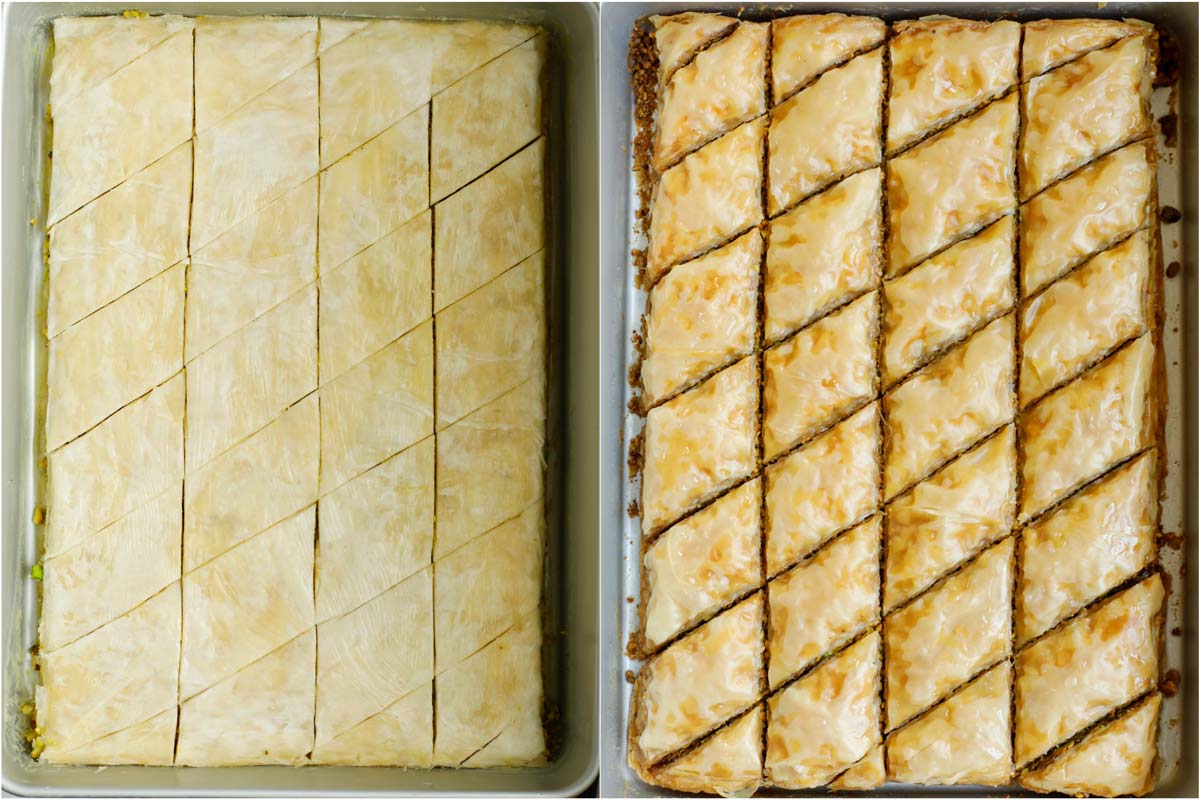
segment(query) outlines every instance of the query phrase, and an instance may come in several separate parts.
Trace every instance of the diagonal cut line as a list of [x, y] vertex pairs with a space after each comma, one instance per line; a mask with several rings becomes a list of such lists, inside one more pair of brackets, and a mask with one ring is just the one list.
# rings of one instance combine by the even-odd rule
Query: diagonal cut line
[[[915, 261], [895, 270], [885, 277], [885, 282], [892, 282], [902, 277], [923, 264], [942, 255], [957, 245], [962, 243], [979, 235], [1005, 217], [1014, 215], [1017, 205], [1014, 202], [1014, 206], [978, 220], [926, 254], [920, 257]], [[885, 219], [884, 228], [891, 228]]]
[[1041, 287], [1021, 297], [1020, 304], [1023, 309], [1056, 284], [1078, 272], [1094, 259], [1123, 244], [1139, 233], [1150, 230], [1150, 219], [1135, 227], [1105, 241], [1102, 245], [1090, 252], [1071, 261], [1066, 262], [1066, 267]]
[[1085, 161], [1058, 175], [1032, 194], [1020, 200], [1021, 205], [1028, 204], [1059, 184], [1069, 180], [1107, 156], [1129, 146], [1146, 142], [1154, 142], [1153, 124], [1148, 124], [1148, 128], [1115, 145], [1096, 152]]
[[87, 632], [76, 637], [52, 649], [42, 647], [39, 639], [40, 652], [45, 655], [58, 652], [136, 612], [149, 602], [155, 599], [174, 584], [179, 583], [182, 591], [182, 577], [174, 577], [170, 582], [154, 591], [148, 596], [126, 611], [98, 625]]
[[993, 669], [1011, 659], [1012, 655], [1006, 654], [979, 669], [944, 693], [926, 707], [914, 713], [898, 724], [887, 730], [886, 736], [889, 740], [895, 733], [915, 723], [968, 688]]
[[334, 735], [318, 741], [314, 735], [314, 749], [326, 743], [333, 742], [352, 731], [356, 728], [386, 712], [398, 703], [406, 699], [413, 694], [427, 687], [432, 685], [432, 679], [412, 688], [402, 694], [398, 697], [388, 702], [385, 706], [355, 722], [342, 731]]
[[819, 71], [806, 80], [786, 92], [779, 98], [772, 102], [772, 107], [780, 106], [814, 84], [826, 74], [847, 64], [860, 56], [868, 54], [879, 48], [887, 48], [890, 40], [890, 33], [885, 33], [883, 38], [867, 44], [840, 56], [826, 65]]
[[[1146, 34], [1139, 32], [1126, 32], [1110, 42], [1085, 48], [1060, 61], [1053, 63], [1036, 74], [1026, 77], [1022, 77], [1021, 82], [1026, 85], [1031, 83], [1035, 80], [1056, 71], [1061, 68], [1077, 61], [1094, 52], [1114, 47], [1129, 38], [1137, 36], [1145, 36]], [[1022, 37], [1025, 31], [1026, 24], [1022, 24]], [[1023, 59], [1019, 59], [1018, 63], [1023, 67]]]
[[[949, 116], [931, 124], [915, 138], [893, 148], [886, 153], [889, 160], [898, 158], [961, 122], [965, 122], [980, 115], [988, 110], [990, 106], [1005, 99], [1019, 90], [1018, 84], [1014, 83], [994, 92], [975, 103], [958, 110]], [[1014, 144], [1014, 157], [1019, 157], [1019, 148]]]
[[[923, 354], [913, 367], [898, 377], [893, 378], [887, 385], [884, 395], [889, 395], [904, 384], [921, 374], [982, 331], [994, 322], [1014, 312], [1014, 306], [1011, 302], [994, 310], [987, 315], [972, 322], [970, 327], [964, 330], [952, 339]], [[1020, 336], [1019, 320], [1014, 317], [1014, 328]], [[1020, 370], [1015, 368], [1014, 373]]]
[[482, 751], [494, 742], [510, 728], [511, 728], [513, 723], [509, 722], [496, 734], [466, 757], [459, 762], [458, 766], [463, 767], [469, 760]]
[[732, 36], [741, 25], [742, 20], [729, 16], [727, 27], [716, 35], [696, 48], [678, 65], [667, 75], [663, 76], [658, 82], [660, 89], [672, 81], [676, 73], [691, 65], [698, 55]]
[[1111, 709], [1100, 717], [1051, 747], [1041, 754], [1016, 767], [1014, 775], [1022, 777], [1048, 766], [1080, 745], [1091, 734], [1111, 726], [1148, 700], [1152, 696], [1160, 691], [1159, 685], [1155, 686], [1139, 694], [1129, 701]]
[[103, 303], [75, 321], [66, 326], [52, 336], [48, 337], [47, 341], [52, 342], [65, 333], [91, 318], [101, 311], [132, 294], [144, 286], [180, 265], [188, 265], [191, 256], [185, 254], [180, 259], [160, 268], [153, 274], [129, 288], [110, 300]]
[[[801, 195], [779, 210], [765, 216], [771, 223], [784, 217], [801, 206], [832, 190], [845, 181], [858, 175], [883, 166], [884, 162], [876, 160], [866, 164], [861, 164], [838, 172], [826, 177], [817, 187]], [[886, 215], [882, 222], [886, 228]], [[886, 195], [886, 186], [882, 193]]]
[[[135, 62], [145, 57], [148, 53], [164, 43], [168, 39], [183, 33], [192, 33], [192, 31], [177, 30], [166, 34], [160, 39], [154, 42], [148, 47], [137, 54], [132, 58], [124, 62], [89, 86], [79, 90], [75, 93], [59, 99], [59, 104], [64, 105], [68, 102], [88, 93], [110, 80], [116, 74]], [[156, 15], [152, 18], [164, 16]]]
[[315, 638], [315, 626], [309, 626], [267, 652], [239, 667], [231, 673], [200, 690], [190, 695], [186, 698], [180, 697], [179, 702], [180, 708], [214, 688], [235, 678], [243, 672], [253, 667], [267, 658], [272, 656], [292, 644], [301, 637], [312, 632]]

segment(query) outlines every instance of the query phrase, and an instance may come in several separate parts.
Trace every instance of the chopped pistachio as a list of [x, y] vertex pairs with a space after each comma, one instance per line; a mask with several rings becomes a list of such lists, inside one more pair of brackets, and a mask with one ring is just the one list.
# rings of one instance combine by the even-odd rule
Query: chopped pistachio
[[31, 577], [35, 580], [42, 580], [44, 576], [44, 570], [41, 562], [33, 565], [31, 572]]

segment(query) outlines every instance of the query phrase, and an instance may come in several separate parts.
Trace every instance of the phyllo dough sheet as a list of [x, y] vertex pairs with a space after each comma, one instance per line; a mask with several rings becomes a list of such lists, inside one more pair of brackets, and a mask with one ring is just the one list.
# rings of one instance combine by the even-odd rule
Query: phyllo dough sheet
[[1154, 28], [1134, 21], [921, 19], [892, 22], [838, 13], [746, 19], [714, 12], [647, 17], [630, 40], [640, 128], [633, 151], [644, 199], [639, 285], [647, 294], [632, 407], [646, 419], [629, 463], [640, 479], [641, 587], [628, 741], [629, 765], [647, 783], [682, 791], [741, 795], [759, 788], [865, 790], [886, 783], [1003, 786], [1076, 794], [1147, 793], [1155, 785], [1164, 586], [1158, 561], [1162, 477], [1161, 272], [1150, 95], [1158, 52]]
[[542, 662], [547, 326], [544, 74], [548, 37], [535, 27], [507, 23], [289, 17], [186, 17], [129, 15], [56, 19], [51, 91], [54, 153], [49, 192], [48, 389], [45, 433], [47, 488], [35, 756], [57, 763], [216, 766], [268, 764], [487, 767], [530, 765], [544, 760]]

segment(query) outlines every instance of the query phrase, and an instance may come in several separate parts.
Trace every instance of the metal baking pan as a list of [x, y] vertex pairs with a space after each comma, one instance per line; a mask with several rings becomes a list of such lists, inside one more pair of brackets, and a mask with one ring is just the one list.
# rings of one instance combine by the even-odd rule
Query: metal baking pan
[[[629, 478], [626, 446], [641, 429], [642, 420], [628, 412], [628, 370], [637, 356], [630, 337], [639, 327], [645, 296], [634, 289], [631, 250], [646, 244], [634, 234], [633, 217], [637, 202], [632, 165], [633, 107], [626, 57], [632, 25], [646, 15], [691, 10], [712, 10], [757, 19], [794, 13], [835, 11], [875, 15], [892, 21], [939, 13], [965, 17], [1033, 19], [1048, 17], [1133, 17], [1154, 23], [1172, 33], [1179, 45], [1181, 74], [1173, 100], [1164, 89], [1155, 93], [1155, 117], [1163, 116], [1172, 102], [1178, 115], [1179, 145], [1164, 152], [1160, 135], [1160, 204], [1182, 210], [1182, 221], [1162, 227], [1163, 265], [1179, 260], [1183, 269], [1165, 281], [1165, 336], [1168, 378], [1168, 468], [1162, 530], [1183, 535], [1182, 549], [1162, 548], [1162, 561], [1172, 586], [1168, 609], [1166, 638], [1166, 667], [1180, 671], [1179, 691], [1164, 703], [1160, 736], [1161, 771], [1154, 796], [1197, 797], [1197, 764], [1197, 511], [1197, 323], [1200, 318], [1197, 295], [1197, 5], [1193, 3], [1048, 3], [1002, 6], [979, 3], [806, 3], [745, 6], [734, 3], [630, 3], [605, 4], [601, 31], [602, 105], [601, 159], [606, 166], [601, 179], [601, 360], [603, 395], [601, 399], [601, 513], [603, 521], [601, 596], [602, 685], [601, 690], [601, 795], [641, 797], [676, 794], [642, 782], [626, 764], [626, 729], [631, 691], [625, 675], [639, 665], [624, 654], [630, 634], [637, 630], [641, 531], [626, 509], [638, 496], [638, 485]], [[873, 792], [883, 796], [938, 795], [1033, 796], [1019, 787], [923, 787], [890, 783]], [[798, 793], [811, 796], [825, 794], [819, 790]], [[779, 795], [779, 790], [762, 790], [760, 794]]]
[[[593, 3], [135, 3], [74, 2], [68, 3], [9, 3], [3, 10], [3, 181], [0, 191], [2, 323], [2, 500], [3, 789], [11, 794], [50, 796], [324, 795], [572, 796], [586, 790], [597, 774], [597, 511], [598, 407], [595, 282], [597, 270], [597, 159], [598, 7]], [[473, 770], [410, 770], [374, 767], [237, 767], [233, 768], [67, 767], [40, 764], [30, 759], [20, 705], [31, 697], [35, 678], [27, 652], [36, 641], [37, 593], [28, 571], [40, 557], [32, 517], [38, 498], [39, 437], [35, 430], [45, 371], [42, 241], [44, 212], [45, 110], [48, 97], [50, 19], [62, 15], [117, 13], [128, 8], [191, 15], [267, 14], [381, 17], [493, 19], [538, 24], [550, 31], [549, 140], [552, 166], [548, 181], [551, 305], [552, 394], [548, 492], [551, 514], [546, 559], [546, 698], [558, 712], [549, 764], [536, 768]]]

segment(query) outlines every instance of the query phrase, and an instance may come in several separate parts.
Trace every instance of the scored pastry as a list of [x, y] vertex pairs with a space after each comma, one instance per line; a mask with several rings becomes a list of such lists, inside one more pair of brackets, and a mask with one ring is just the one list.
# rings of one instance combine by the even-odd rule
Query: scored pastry
[[809, 86], [771, 110], [768, 137], [768, 159], [769, 213], [773, 216], [834, 181], [879, 162], [882, 94], [882, 49], [876, 49], [825, 73]]
[[762, 428], [764, 457], [770, 459], [846, 415], [848, 411], [872, 398], [875, 386], [874, 342], [876, 338], [878, 295], [872, 292], [854, 301], [844, 308], [820, 320], [764, 353], [763, 419]]
[[[995, 321], [885, 396], [883, 403], [885, 416], [891, 429], [886, 443], [885, 496], [892, 497], [969, 445], [1012, 417], [1015, 405], [1010, 391], [1013, 369], [1013, 318], [1011, 314]], [[956, 409], [953, 417], [943, 413], [947, 409]]]
[[706, 48], [671, 76], [661, 94], [654, 150], [654, 167], [661, 172], [685, 154], [730, 129], [765, 112], [764, 87], [769, 26], [764, 23], [741, 22], [729, 36]]
[[763, 292], [765, 340], [771, 343], [802, 327], [843, 301], [876, 285], [881, 271], [882, 230], [881, 209], [881, 170], [876, 168], [863, 171], [838, 183], [770, 222]]
[[1008, 655], [1011, 648], [1012, 539], [1008, 539], [985, 551], [963, 569], [884, 620], [887, 727], [890, 731], [942, 698], [981, 669]]
[[1006, 20], [994, 22], [946, 18], [896, 22], [889, 40], [891, 70], [888, 109], [887, 145], [889, 152], [905, 147], [948, 121], [968, 113], [1017, 83], [1018, 44], [1022, 29], [1018, 23]]
[[888, 510], [885, 533], [887, 544], [883, 601], [885, 610], [889, 610], [931, 585], [937, 578], [992, 542], [1009, 533], [1015, 516], [1016, 494], [1016, 453], [1014, 427], [1010, 424], [978, 446], [964, 453], [929, 478], [894, 499]]
[[684, 747], [752, 705], [759, 696], [760, 686], [763, 599], [760, 592], [744, 600], [674, 643], [643, 666], [634, 687], [634, 724], [630, 729], [630, 762], [641, 772], [666, 756]]
[[679, 67], [690, 60], [700, 48], [733, 30], [739, 24], [736, 19], [716, 14], [696, 12], [686, 12], [667, 16], [653, 16], [649, 19], [655, 28], [655, 39], [658, 51], [660, 83], [665, 84]]
[[1069, 19], [1059, 20], [1043, 19], [1024, 24], [1024, 37], [1022, 55], [1022, 73], [1024, 80], [1028, 81], [1044, 72], [1091, 50], [1105, 47], [1121, 38], [1131, 35], [1145, 32], [1145, 26], [1136, 23], [1107, 19]]
[[761, 744], [763, 711], [761, 706], [755, 706], [749, 713], [715, 734], [695, 749], [653, 773], [654, 780], [661, 785], [682, 792], [715, 792], [725, 797], [753, 790], [762, 783], [762, 751]]
[[890, 777], [903, 783], [1003, 785], [1012, 773], [1010, 726], [1010, 697], [1011, 667], [1008, 661], [1003, 661], [974, 680], [964, 688], [902, 728], [889, 735], [886, 743]]
[[1131, 337], [1139, 335], [1148, 327], [1151, 301], [1150, 253], [1147, 234], [1143, 231], [1135, 234], [1119, 245], [1095, 256], [1078, 270], [1056, 282], [1024, 305], [1021, 322], [1022, 354], [1020, 384], [1020, 402], [1025, 405], [1076, 375], [1090, 363]]
[[1078, 743], [1041, 768], [1021, 776], [1020, 783], [1027, 788], [1046, 793], [1053, 792], [1076, 795], [1084, 793], [1099, 796], [1145, 795], [1153, 788], [1158, 722], [1162, 695], [1156, 692], [1114, 721], [1088, 734]]
[[1033, 195], [1049, 184], [1108, 150], [1146, 134], [1150, 126], [1149, 105], [1153, 68], [1148, 68], [1149, 53], [1146, 36], [1130, 36], [1107, 48], [1096, 50], [1031, 80], [1023, 95], [1025, 125], [1022, 130], [1020, 177], [1023, 199]]
[[643, 535], [652, 535], [698, 503], [750, 473], [754, 465], [755, 413], [757, 405], [756, 366], [753, 358], [747, 357], [710, 378], [704, 383], [651, 410], [646, 420], [642, 485]]
[[769, 701], [765, 774], [772, 783], [785, 788], [800, 789], [821, 786], [863, 759], [880, 741], [879, 715], [880, 635], [872, 631], [793, 683]]
[[821, 74], [840, 63], [879, 44], [885, 36], [886, 24], [880, 19], [831, 13], [818, 15], [799, 15], [779, 18], [772, 21], [772, 81], [773, 103], [779, 103]]
[[773, 688], [823, 655], [837, 649], [878, 619], [878, 586], [879, 578], [880, 518], [876, 516], [850, 530], [808, 560], [768, 584], [767, 598], [770, 612], [768, 681]]
[[761, 530], [760, 519], [761, 498], [760, 479], [755, 478], [716, 500], [712, 504], [668, 528], [647, 551], [643, 558], [643, 599], [642, 632], [645, 647], [656, 648], [696, 621], [759, 584], [761, 580], [759, 559]]
[[651, 290], [645, 320], [645, 353], [641, 367], [642, 385], [646, 393], [644, 402], [653, 405], [707, 373], [749, 353], [754, 346], [757, 287], [762, 251], [762, 235], [753, 229], [729, 244], [692, 261], [677, 266]]
[[1071, 498], [1049, 514], [1024, 529], [1021, 538], [1021, 569], [1016, 621], [1018, 643], [1037, 636], [1148, 565], [1156, 556], [1157, 514], [1157, 454], [1153, 451], [1143, 454]]
[[885, 383], [891, 384], [928, 362], [941, 351], [966, 335], [971, 329], [1010, 307], [1014, 298], [1013, 270], [1014, 224], [1011, 216], [1005, 216], [981, 232], [953, 246], [885, 285], [884, 292], [883, 375]]
[[1161, 576], [1155, 574], [1059, 627], [1018, 654], [1015, 661], [1016, 677], [1015, 761], [1018, 766], [1028, 763], [1108, 713], [1153, 688], [1158, 679], [1159, 624], [1164, 592]]

